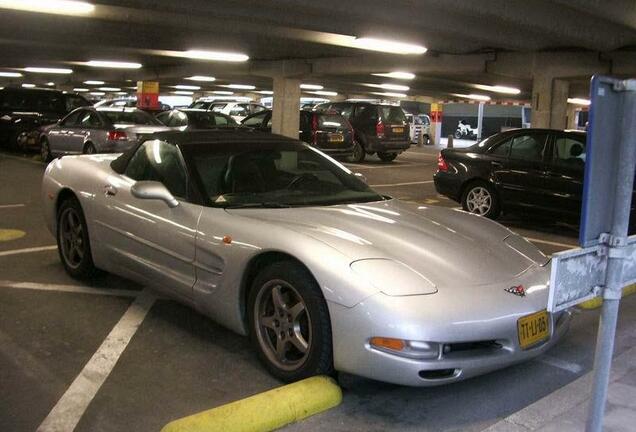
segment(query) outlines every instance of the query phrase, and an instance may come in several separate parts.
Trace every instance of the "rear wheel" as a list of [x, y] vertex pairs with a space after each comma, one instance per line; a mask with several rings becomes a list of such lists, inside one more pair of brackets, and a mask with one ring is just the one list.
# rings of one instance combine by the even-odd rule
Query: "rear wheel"
[[485, 182], [479, 181], [474, 181], [466, 187], [462, 196], [462, 206], [465, 211], [492, 219], [496, 219], [500, 213], [500, 205], [498, 196], [494, 188]]
[[51, 161], [53, 159], [51, 154], [50, 145], [47, 139], [43, 138], [41, 141], [40, 152], [41, 158], [43, 162], [47, 163]]
[[355, 163], [359, 163], [365, 160], [365, 151], [364, 149], [358, 140], [354, 140], [354, 144], [353, 151], [352, 155], [349, 157], [349, 161]]
[[377, 154], [380, 160], [384, 162], [391, 162], [396, 159], [396, 158], [398, 155], [398, 153], [392, 153], [378, 152]]
[[87, 143], [84, 148], [84, 153], [87, 154], [93, 154], [97, 153], [97, 151], [95, 147], [92, 143]]
[[81, 206], [78, 200], [73, 197], [65, 200], [60, 206], [57, 217], [57, 243], [59, 255], [62, 262], [67, 273], [75, 278], [82, 279], [88, 278], [96, 274], [97, 270], [93, 263], [87, 226]]
[[260, 272], [252, 284], [248, 300], [248, 313], [251, 341], [258, 354], [259, 358], [271, 374], [284, 381], [294, 381], [320, 374], [329, 374], [333, 372], [331, 328], [327, 306], [322, 293], [313, 278], [305, 268], [291, 261], [280, 261], [270, 265]]

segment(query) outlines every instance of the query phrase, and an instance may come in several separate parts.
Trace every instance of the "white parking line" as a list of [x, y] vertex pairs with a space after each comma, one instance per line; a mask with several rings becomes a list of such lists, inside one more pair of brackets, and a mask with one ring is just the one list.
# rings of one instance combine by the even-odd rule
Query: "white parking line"
[[562, 243], [550, 241], [539, 239], [529, 237], [525, 237], [527, 241], [533, 242], [551, 245], [554, 246], [562, 247], [567, 249], [578, 248], [578, 246], [573, 244]]
[[583, 371], [583, 367], [577, 363], [569, 362], [555, 357], [544, 355], [537, 359], [537, 360], [542, 363], [565, 370], [574, 374], [577, 374]]
[[48, 291], [77, 293], [99, 295], [112, 296], [135, 297], [139, 295], [141, 291], [118, 289], [105, 289], [74, 285], [50, 284], [46, 284], [30, 282], [0, 281], [0, 287], [16, 289], [22, 289]]
[[64, 394], [38, 428], [36, 432], [69, 432], [74, 430], [92, 400], [114, 367], [126, 347], [143, 321], [156, 299], [148, 290], [143, 290], [114, 327], [98, 349]]
[[6, 205], [0, 205], [0, 209], [16, 208], [23, 207], [26, 205], [24, 204], [8, 204]]
[[433, 183], [433, 180], [429, 180], [427, 181], [406, 182], [398, 183], [386, 184], [382, 184], [368, 185], [371, 187], [387, 187], [402, 186], [413, 185], [426, 184]]
[[50, 245], [52, 246], [48, 246], [36, 247], [20, 249], [4, 251], [0, 251], [0, 257], [5, 256], [28, 253], [46, 251], [58, 249], [56, 245]]

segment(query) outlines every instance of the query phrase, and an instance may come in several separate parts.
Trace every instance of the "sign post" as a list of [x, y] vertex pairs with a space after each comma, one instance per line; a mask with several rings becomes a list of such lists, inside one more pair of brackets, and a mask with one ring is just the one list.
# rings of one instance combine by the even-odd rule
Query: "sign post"
[[594, 381], [586, 430], [590, 432], [601, 432], [602, 428], [614, 343], [619, 304], [623, 287], [636, 281], [636, 236], [627, 237], [628, 233], [636, 166], [636, 79], [622, 80], [595, 75], [591, 82], [591, 104], [587, 143], [580, 235], [579, 241], [582, 249], [563, 252], [553, 255], [548, 311], [555, 312], [575, 305], [596, 296], [603, 296], [603, 303], [597, 340], [594, 367]]

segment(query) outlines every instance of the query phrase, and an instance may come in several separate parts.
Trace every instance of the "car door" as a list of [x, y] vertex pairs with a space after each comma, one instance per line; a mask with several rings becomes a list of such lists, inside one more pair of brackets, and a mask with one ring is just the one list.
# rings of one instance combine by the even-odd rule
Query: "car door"
[[547, 193], [546, 201], [549, 208], [557, 213], [564, 213], [574, 216], [578, 216], [581, 210], [584, 172], [586, 153], [586, 135], [579, 133], [560, 132], [552, 135], [549, 164], [547, 169], [546, 184]]
[[246, 118], [241, 122], [242, 126], [248, 127], [253, 129], [262, 130], [266, 124], [265, 120], [269, 113], [271, 118], [271, 111], [264, 111], [257, 114], [255, 114]]
[[[102, 212], [97, 216], [102, 218], [96, 221], [98, 236], [107, 250], [108, 261], [118, 272], [161, 289], [186, 301], [190, 301], [195, 280], [194, 261], [197, 224], [202, 207], [189, 201], [189, 179], [178, 147], [158, 140], [150, 140], [141, 145], [131, 159], [123, 174], [110, 176], [106, 182], [103, 192], [100, 196]], [[131, 193], [131, 188], [135, 181], [160, 181], [180, 203], [173, 209], [161, 200], [135, 198]]]
[[76, 110], [67, 116], [55, 127], [49, 131], [48, 136], [49, 145], [52, 153], [55, 154], [64, 153], [68, 153], [72, 147], [71, 144], [73, 132], [81, 114], [82, 115], [85, 110]]
[[496, 158], [491, 161], [492, 175], [504, 205], [525, 207], [529, 208], [546, 206], [546, 197], [545, 180], [547, 168], [548, 133], [541, 131], [529, 131], [516, 134], [494, 147], [489, 154], [504, 156], [501, 160]]
[[104, 126], [101, 120], [96, 112], [91, 110], [84, 110], [75, 126], [69, 135], [68, 145], [70, 146], [70, 153], [83, 153], [86, 143], [91, 141], [97, 150], [99, 151], [99, 145], [103, 139], [98, 136], [100, 131]]

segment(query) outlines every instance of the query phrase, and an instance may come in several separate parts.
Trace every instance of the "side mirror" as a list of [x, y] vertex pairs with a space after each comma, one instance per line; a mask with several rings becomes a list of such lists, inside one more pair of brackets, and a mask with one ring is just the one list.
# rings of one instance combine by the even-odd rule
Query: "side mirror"
[[360, 180], [366, 184], [368, 183], [366, 176], [361, 173], [357, 172], [353, 173], [353, 174], [356, 178]]
[[177, 207], [179, 203], [175, 198], [162, 183], [155, 181], [137, 181], [131, 188], [131, 195], [139, 199], [154, 199], [163, 201], [171, 208]]

